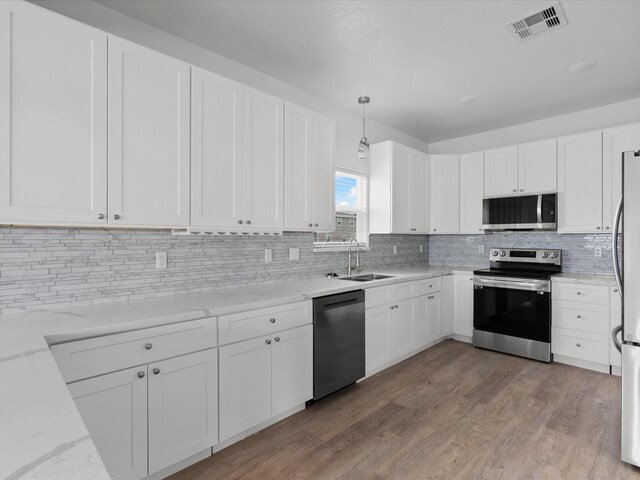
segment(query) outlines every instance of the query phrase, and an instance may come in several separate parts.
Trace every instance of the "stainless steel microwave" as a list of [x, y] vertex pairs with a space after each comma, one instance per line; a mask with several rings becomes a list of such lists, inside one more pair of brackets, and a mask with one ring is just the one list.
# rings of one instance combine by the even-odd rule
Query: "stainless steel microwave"
[[528, 195], [483, 199], [483, 229], [488, 230], [557, 230], [556, 218], [557, 210], [556, 193], [549, 194]]

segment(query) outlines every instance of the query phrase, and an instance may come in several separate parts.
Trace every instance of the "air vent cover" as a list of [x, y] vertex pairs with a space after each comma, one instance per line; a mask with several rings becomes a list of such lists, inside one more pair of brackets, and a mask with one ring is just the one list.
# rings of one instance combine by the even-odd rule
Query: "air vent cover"
[[566, 18], [559, 2], [556, 2], [539, 11], [530, 14], [505, 25], [516, 39], [520, 40], [525, 40], [537, 35], [556, 29], [567, 24]]

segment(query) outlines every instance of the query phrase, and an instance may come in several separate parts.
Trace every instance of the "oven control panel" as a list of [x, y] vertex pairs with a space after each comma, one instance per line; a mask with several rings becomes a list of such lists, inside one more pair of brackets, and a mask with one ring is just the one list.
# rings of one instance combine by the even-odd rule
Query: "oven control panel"
[[533, 249], [511, 248], [492, 248], [489, 253], [490, 261], [493, 262], [510, 262], [533, 263], [546, 263], [550, 264], [561, 265], [562, 250], [558, 249]]

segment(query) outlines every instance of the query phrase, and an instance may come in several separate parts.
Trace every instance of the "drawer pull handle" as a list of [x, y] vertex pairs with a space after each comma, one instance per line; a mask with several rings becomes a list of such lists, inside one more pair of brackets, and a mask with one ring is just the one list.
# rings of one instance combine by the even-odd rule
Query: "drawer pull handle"
[[277, 342], [281, 341], [280, 340], [280, 337], [275, 337], [274, 341], [275, 340]]
[[148, 344], [144, 344], [146, 345], [144, 346], [146, 350], [148, 350], [152, 349], [152, 344], [150, 343], [146, 343]]
[[578, 319], [581, 319], [582, 317], [579, 313], [577, 316]]
[[160, 369], [158, 368], [154, 368], [153, 371], [154, 374], [157, 375], [160, 373]]
[[430, 288], [432, 288], [434, 286], [430, 284], [429, 287]]
[[580, 295], [581, 295], [581, 292], [579, 291], [575, 294]]
[[267, 341], [266, 339], [266, 344], [269, 345], [272, 343], [270, 339], [268, 339]]
[[578, 347], [581, 347], [581, 344], [580, 343], [576, 343], [577, 348]]
[[115, 214], [114, 217], [115, 220], [119, 220], [120, 218], [121, 217], [117, 214]]
[[272, 324], [276, 322], [276, 319], [275, 318], [271, 318], [269, 321], [271, 322], [269, 323], [273, 323]]
[[145, 374], [145, 373], [141, 371], [140, 372], [139, 371], [137, 375], [138, 377], [139, 378], [144, 378]]

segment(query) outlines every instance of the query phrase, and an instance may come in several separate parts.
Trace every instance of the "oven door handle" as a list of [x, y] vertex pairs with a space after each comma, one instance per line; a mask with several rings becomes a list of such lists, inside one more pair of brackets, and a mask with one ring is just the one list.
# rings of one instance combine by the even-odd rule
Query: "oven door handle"
[[474, 277], [474, 286], [483, 287], [491, 287], [518, 290], [544, 292], [550, 292], [550, 282], [543, 280], [536, 280], [532, 281], [522, 280], [523, 281], [478, 277]]

